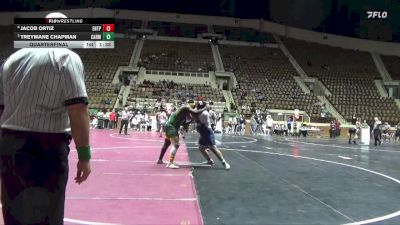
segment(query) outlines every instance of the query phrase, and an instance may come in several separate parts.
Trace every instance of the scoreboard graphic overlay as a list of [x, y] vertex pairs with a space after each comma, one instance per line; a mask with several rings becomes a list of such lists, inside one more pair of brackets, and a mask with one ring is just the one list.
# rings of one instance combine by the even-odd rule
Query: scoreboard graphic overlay
[[64, 48], [103, 49], [114, 49], [115, 27], [115, 18], [33, 18], [14, 18], [14, 48]]

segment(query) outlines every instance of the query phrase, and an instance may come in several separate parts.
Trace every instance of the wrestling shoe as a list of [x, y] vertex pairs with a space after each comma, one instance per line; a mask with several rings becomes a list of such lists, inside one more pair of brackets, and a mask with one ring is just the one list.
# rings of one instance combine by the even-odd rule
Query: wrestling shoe
[[174, 169], [179, 169], [179, 166], [178, 166], [173, 163], [171, 163], [169, 162], [166, 166], [167, 168]]
[[225, 168], [225, 170], [230, 170], [230, 166], [226, 161], [224, 162], [223, 163], [223, 164]]
[[214, 162], [211, 158], [208, 162], [208, 160], [201, 163], [203, 164], [210, 165], [214, 165]]

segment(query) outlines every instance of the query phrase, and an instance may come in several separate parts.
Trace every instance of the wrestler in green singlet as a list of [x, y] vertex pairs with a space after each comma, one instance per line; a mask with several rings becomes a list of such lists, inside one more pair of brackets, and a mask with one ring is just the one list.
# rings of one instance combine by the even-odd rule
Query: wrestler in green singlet
[[189, 101], [190, 107], [186, 106], [180, 107], [176, 112], [172, 113], [165, 125], [165, 130], [166, 136], [163, 147], [162, 147], [159, 159], [157, 163], [162, 165], [163, 161], [162, 160], [168, 147], [172, 144], [174, 144], [170, 152], [170, 158], [166, 168], [178, 169], [179, 167], [174, 164], [175, 155], [179, 147], [179, 131], [181, 126], [185, 125], [190, 122], [190, 121], [193, 116], [197, 116], [203, 112], [206, 108], [199, 110], [194, 110], [190, 108], [195, 106], [194, 101], [192, 105]]

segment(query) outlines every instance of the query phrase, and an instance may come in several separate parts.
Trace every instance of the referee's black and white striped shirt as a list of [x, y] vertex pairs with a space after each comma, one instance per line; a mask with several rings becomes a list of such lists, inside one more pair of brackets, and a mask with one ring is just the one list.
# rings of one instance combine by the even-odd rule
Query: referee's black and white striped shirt
[[84, 80], [84, 70], [82, 62], [79, 56], [75, 53], [67, 49], [21, 49], [10, 56], [4, 63], [0, 69], [0, 107], [4, 105], [4, 111], [0, 120], [1, 128], [21, 131], [25, 131], [49, 133], [62, 133], [71, 132], [70, 123], [66, 106], [78, 103], [83, 103], [87, 104], [88, 100]]

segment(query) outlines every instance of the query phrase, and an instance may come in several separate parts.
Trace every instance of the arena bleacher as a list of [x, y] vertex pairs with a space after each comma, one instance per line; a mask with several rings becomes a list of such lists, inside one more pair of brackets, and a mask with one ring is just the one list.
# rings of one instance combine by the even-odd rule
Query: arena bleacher
[[[400, 112], [393, 98], [382, 98], [374, 84], [374, 80], [381, 78], [369, 53], [349, 50], [285, 38], [281, 38], [289, 51], [309, 76], [317, 78], [325, 85], [332, 94], [326, 98], [348, 122], [354, 114], [371, 122], [376, 115], [392, 124], [397, 124]], [[320, 102], [314, 93], [305, 94], [293, 78], [299, 75], [279, 48], [217, 44], [226, 71], [233, 72], [239, 85], [231, 91], [239, 113], [250, 114], [254, 112], [255, 107], [261, 111], [272, 109], [292, 110], [297, 109], [307, 112], [314, 122], [327, 122], [333, 118], [322, 118]], [[90, 98], [90, 108], [103, 109], [112, 109], [118, 98], [118, 85], [112, 83], [119, 66], [127, 66], [132, 55], [136, 40], [116, 38], [115, 50], [75, 50], [81, 57], [85, 66], [87, 88]], [[207, 73], [216, 69], [210, 43], [197, 43], [174, 41], [149, 40], [145, 39], [138, 66], [148, 71], [155, 70], [177, 72], [196, 72]], [[128, 104], [134, 104], [143, 108], [145, 104], [151, 107], [156, 100], [161, 98], [166, 102], [177, 102], [184, 98], [195, 99], [200, 96], [205, 100], [214, 102], [218, 111], [222, 112], [226, 109], [225, 100], [221, 90], [205, 85], [180, 84], [166, 92], [162, 91], [164, 87], [159, 82], [151, 86], [143, 84], [132, 84]], [[197, 38], [202, 33], [209, 32], [206, 25], [177, 23], [157, 21], [148, 21], [116, 19], [116, 29], [118, 33], [132, 33], [133, 28], [143, 28], [156, 30], [158, 36]], [[232, 41], [266, 43], [276, 43], [272, 35], [248, 28], [219, 26], [211, 26], [214, 33], [223, 35], [225, 40]], [[10, 40], [12, 36], [12, 27], [1, 27], [2, 36], [1, 41], [0, 61], [2, 61], [15, 51]], [[394, 80], [400, 79], [399, 57], [391, 56], [381, 56], [385, 66]]]
[[89, 108], [104, 109], [113, 109], [118, 94], [114, 92], [115, 87], [113, 86], [112, 81], [119, 66], [127, 66], [131, 57], [133, 49], [135, 45], [135, 41], [131, 39], [116, 39], [116, 48], [112, 50], [92, 50], [80, 49], [74, 50], [80, 55], [85, 67], [85, 75], [87, 90], [89, 98]]
[[275, 41], [271, 35], [264, 33], [258, 31], [253, 29], [247, 28], [230, 27], [220, 26], [213, 26], [214, 32], [221, 35], [225, 36], [227, 40], [234, 41], [253, 42], [264, 43], [268, 42], [269, 43], [274, 43]]
[[148, 24], [148, 28], [157, 31], [157, 34], [161, 36], [183, 37], [192, 38], [197, 38], [197, 35], [202, 33], [206, 33], [207, 31], [207, 27], [206, 25], [196, 24], [174, 23], [170, 22], [154, 21], [150, 21]]
[[223, 96], [222, 91], [218, 89], [212, 88], [208, 85], [184, 84], [171, 83], [166, 81], [162, 82], [152, 82], [146, 81], [141, 84], [135, 84], [131, 90], [130, 94], [128, 98], [128, 105], [134, 106], [136, 108], [141, 109], [145, 108], [151, 111], [153, 111], [156, 101], [158, 101], [163, 105], [170, 103], [177, 105], [184, 103], [188, 100], [193, 99], [197, 100], [201, 100], [214, 103], [213, 109], [218, 112], [223, 112], [225, 105]]
[[131, 29], [137, 29], [141, 28], [142, 24], [142, 21], [134, 20], [116, 19], [115, 24], [115, 29], [117, 33], [120, 33], [125, 34], [131, 32]]
[[396, 123], [400, 115], [400, 111], [392, 98], [384, 98], [380, 96], [378, 91], [374, 84], [374, 79], [381, 79], [371, 56], [369, 53], [342, 49], [337, 47], [332, 47], [301, 41], [290, 39], [284, 39], [285, 44], [291, 53], [310, 77], [317, 77], [332, 92], [332, 96], [328, 97], [329, 100], [346, 120], [350, 121], [353, 113], [368, 121], [373, 121], [374, 117], [378, 117], [390, 123]]
[[[251, 105], [255, 103], [262, 112], [266, 109], [287, 109], [291, 110], [298, 109], [308, 112], [313, 119], [320, 119], [320, 107], [317, 106], [318, 100], [314, 94], [304, 94], [295, 82], [293, 77], [296, 76], [296, 72], [282, 52], [278, 49], [259, 47], [244, 47], [223, 45], [219, 45], [219, 49], [226, 69], [235, 73], [240, 86], [233, 93], [234, 98], [236, 103], [238, 103], [238, 108], [241, 113], [247, 114], [251, 114]], [[263, 100], [260, 100], [261, 96]]]
[[143, 49], [141, 56], [140, 65], [147, 69], [154, 70], [183, 71], [184, 72], [207, 72], [214, 69], [214, 63], [211, 50], [209, 45], [210, 44], [177, 42], [159, 41], [146, 40]]

